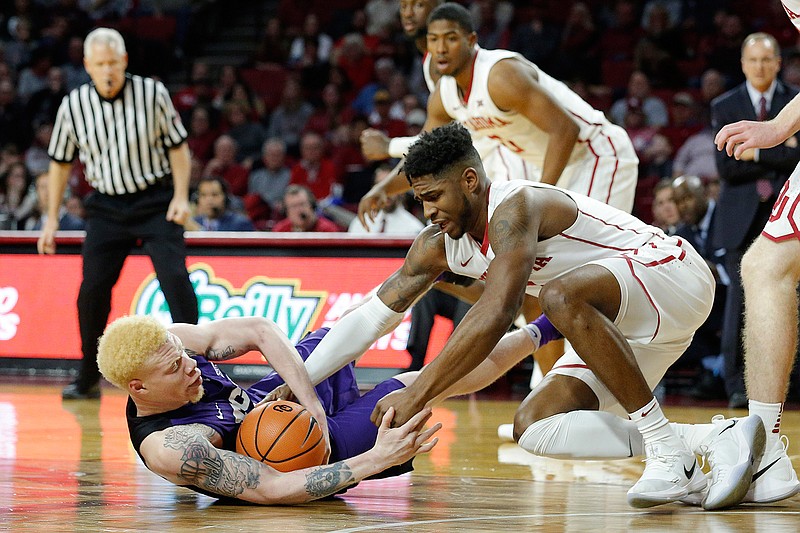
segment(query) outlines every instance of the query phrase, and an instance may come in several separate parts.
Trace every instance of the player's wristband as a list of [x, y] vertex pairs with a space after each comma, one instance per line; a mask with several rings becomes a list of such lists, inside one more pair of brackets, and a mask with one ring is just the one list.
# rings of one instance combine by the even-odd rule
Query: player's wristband
[[540, 347], [545, 345], [554, 340], [563, 338], [563, 336], [555, 327], [544, 314], [543, 314], [523, 328], [533, 341], [537, 349]]

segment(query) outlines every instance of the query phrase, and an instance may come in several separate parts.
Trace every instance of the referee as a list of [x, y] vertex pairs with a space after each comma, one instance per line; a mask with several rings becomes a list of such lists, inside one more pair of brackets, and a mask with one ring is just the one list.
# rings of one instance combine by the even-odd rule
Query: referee
[[198, 316], [197, 301], [186, 268], [186, 251], [182, 225], [189, 216], [188, 191], [190, 160], [186, 132], [172, 104], [167, 90], [161, 82], [126, 73], [127, 55], [123, 38], [116, 30], [99, 28], [89, 33], [84, 43], [84, 66], [92, 81], [73, 90], [64, 98], [59, 108], [48, 152], [50, 156], [48, 218], [37, 244], [39, 253], [54, 254], [56, 248], [54, 235], [57, 228], [58, 214], [74, 158], [77, 154], [84, 165], [88, 182], [94, 189], [85, 200], [87, 216], [86, 237], [83, 244], [83, 276], [77, 303], [83, 356], [78, 379], [63, 390], [63, 399], [99, 398], [100, 375], [96, 364], [97, 342], [105, 327], [110, 313], [112, 289], [118, 279], [126, 257], [139, 242], [151, 260], [174, 322], [196, 323]]

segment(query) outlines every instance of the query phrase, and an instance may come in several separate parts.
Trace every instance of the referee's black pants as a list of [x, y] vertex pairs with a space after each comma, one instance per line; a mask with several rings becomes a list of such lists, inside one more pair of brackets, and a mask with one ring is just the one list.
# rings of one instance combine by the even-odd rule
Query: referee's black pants
[[84, 391], [99, 382], [100, 374], [97, 365], [97, 342], [104, 330], [110, 313], [112, 288], [118, 280], [125, 260], [133, 248], [140, 243], [144, 251], [150, 258], [174, 322], [197, 323], [198, 315], [197, 300], [186, 267], [186, 249], [182, 226], [166, 220], [167, 207], [172, 194], [170, 189], [155, 192], [157, 202], [154, 206], [154, 196], [143, 193], [113, 197], [94, 193], [87, 200], [87, 216], [86, 237], [82, 248], [83, 264], [83, 278], [79, 292], [77, 305], [83, 356], [77, 386]]

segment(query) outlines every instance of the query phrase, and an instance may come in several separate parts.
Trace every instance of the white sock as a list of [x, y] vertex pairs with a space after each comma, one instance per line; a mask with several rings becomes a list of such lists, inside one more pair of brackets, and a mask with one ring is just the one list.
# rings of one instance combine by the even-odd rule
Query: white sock
[[780, 438], [780, 426], [783, 408], [783, 403], [765, 403], [754, 400], [749, 400], [749, 415], [757, 415], [761, 418], [764, 425], [768, 441], [768, 444]]
[[664, 415], [657, 400], [654, 396], [645, 406], [628, 415], [641, 433], [645, 444], [649, 444], [655, 442], [663, 442], [673, 447], [677, 447], [681, 448], [686, 447], [682, 443]]
[[518, 443], [522, 448], [538, 456], [561, 458], [592, 459], [617, 459], [643, 455], [643, 442], [642, 437], [634, 423], [607, 412], [597, 411], [573, 411], [566, 413], [560, 413], [535, 422], [525, 430]]

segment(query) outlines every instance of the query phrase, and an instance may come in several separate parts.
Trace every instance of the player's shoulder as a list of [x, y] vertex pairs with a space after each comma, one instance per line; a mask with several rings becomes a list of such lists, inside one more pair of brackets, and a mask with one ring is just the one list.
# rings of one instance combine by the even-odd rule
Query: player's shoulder
[[421, 230], [414, 240], [407, 256], [410, 261], [421, 263], [429, 263], [435, 261], [445, 253], [445, 236], [438, 225], [428, 225]]

